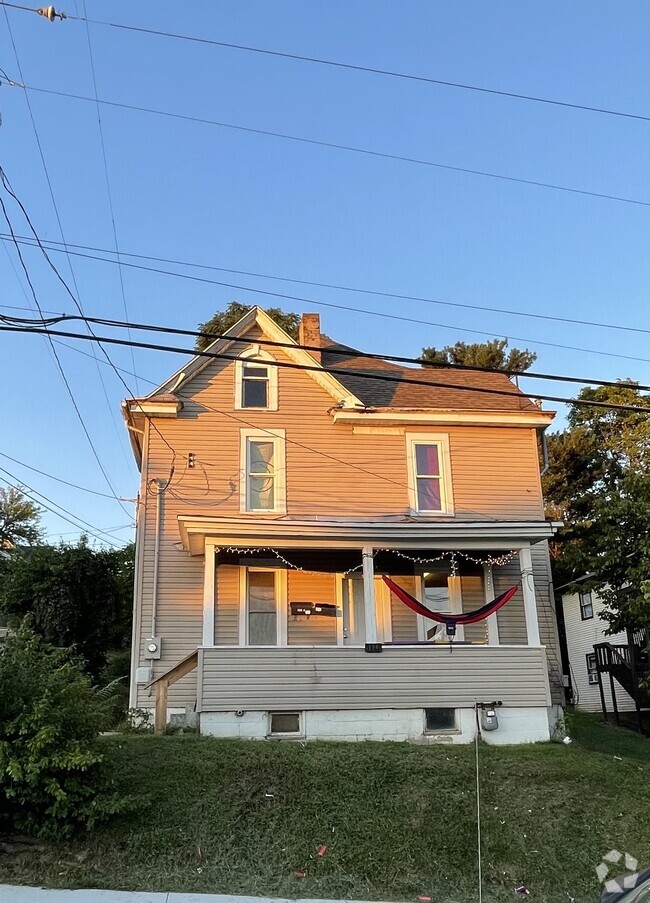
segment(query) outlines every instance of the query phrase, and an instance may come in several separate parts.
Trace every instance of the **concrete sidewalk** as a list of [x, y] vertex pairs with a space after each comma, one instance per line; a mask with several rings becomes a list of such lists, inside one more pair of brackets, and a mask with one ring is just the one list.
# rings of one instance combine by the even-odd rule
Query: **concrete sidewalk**
[[348, 903], [348, 901], [332, 901], [239, 896], [234, 895], [152, 892], [142, 892], [99, 890], [68, 890], [35, 888], [22, 886], [0, 885], [0, 903]]

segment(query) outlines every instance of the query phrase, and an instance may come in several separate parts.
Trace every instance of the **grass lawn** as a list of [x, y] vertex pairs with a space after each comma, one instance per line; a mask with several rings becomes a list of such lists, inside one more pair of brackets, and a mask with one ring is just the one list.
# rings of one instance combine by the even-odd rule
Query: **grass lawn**
[[[124, 735], [102, 740], [123, 790], [148, 798], [149, 806], [73, 843], [52, 844], [37, 852], [0, 856], [0, 882], [66, 887], [85, 887], [359, 899], [412, 900], [427, 894], [436, 903], [475, 903], [477, 898], [475, 752], [472, 747], [428, 747], [394, 743], [308, 744], [210, 740], [191, 735], [163, 737]], [[513, 888], [524, 883], [539, 903], [595, 903], [601, 894], [594, 868], [610, 848], [627, 851], [648, 865], [650, 794], [650, 740], [601, 724], [592, 716], [574, 716], [569, 727], [575, 743], [498, 748], [480, 745], [484, 891], [485, 903], [523, 899]]]

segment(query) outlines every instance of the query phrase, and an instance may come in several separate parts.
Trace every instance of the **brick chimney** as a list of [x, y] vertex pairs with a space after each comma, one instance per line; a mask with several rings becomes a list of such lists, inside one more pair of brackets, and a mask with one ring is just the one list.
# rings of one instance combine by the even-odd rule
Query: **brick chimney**
[[[317, 313], [305, 313], [301, 315], [299, 327], [298, 341], [300, 345], [315, 347], [319, 348], [321, 344], [320, 321], [320, 315]], [[318, 361], [321, 362], [321, 352], [312, 350], [308, 352]]]

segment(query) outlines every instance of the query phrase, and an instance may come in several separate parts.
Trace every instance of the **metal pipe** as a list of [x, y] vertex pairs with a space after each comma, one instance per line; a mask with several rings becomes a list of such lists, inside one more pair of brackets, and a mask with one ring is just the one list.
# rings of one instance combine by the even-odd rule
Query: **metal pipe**
[[155, 527], [154, 559], [153, 572], [152, 599], [151, 636], [156, 637], [156, 626], [157, 606], [158, 584], [159, 558], [162, 521], [162, 506], [161, 497], [164, 491], [165, 481], [161, 480], [156, 480], [156, 504]]

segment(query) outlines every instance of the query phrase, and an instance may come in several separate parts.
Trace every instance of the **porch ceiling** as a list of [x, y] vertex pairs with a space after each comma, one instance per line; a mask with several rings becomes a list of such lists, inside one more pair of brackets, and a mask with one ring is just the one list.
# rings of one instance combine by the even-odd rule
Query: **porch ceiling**
[[550, 539], [559, 525], [546, 521], [495, 521], [463, 522], [459, 521], [369, 520], [334, 519], [302, 520], [249, 517], [234, 518], [200, 517], [193, 515], [179, 515], [178, 520], [180, 537], [184, 549], [193, 555], [203, 555], [206, 540], [217, 546], [256, 548], [359, 549], [365, 545], [406, 550], [429, 549], [511, 549]]

